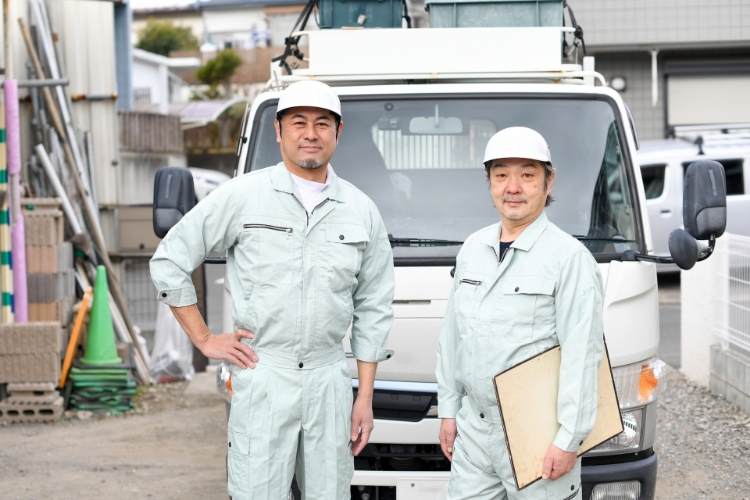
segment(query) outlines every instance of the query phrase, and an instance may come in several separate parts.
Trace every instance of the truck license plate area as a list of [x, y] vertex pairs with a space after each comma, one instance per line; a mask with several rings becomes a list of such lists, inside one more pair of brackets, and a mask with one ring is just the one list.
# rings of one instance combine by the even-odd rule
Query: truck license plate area
[[446, 500], [448, 479], [406, 479], [398, 479], [396, 487], [397, 496], [397, 500]]

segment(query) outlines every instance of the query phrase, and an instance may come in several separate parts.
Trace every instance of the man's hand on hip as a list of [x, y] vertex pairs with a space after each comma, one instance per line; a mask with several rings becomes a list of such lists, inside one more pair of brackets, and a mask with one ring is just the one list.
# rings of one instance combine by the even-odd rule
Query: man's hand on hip
[[567, 452], [562, 450], [555, 445], [551, 445], [546, 455], [543, 467], [542, 476], [543, 479], [555, 480], [568, 473], [573, 469], [576, 463], [577, 456], [577, 452]]
[[374, 427], [373, 418], [372, 403], [370, 399], [357, 397], [352, 408], [352, 416], [351, 439], [352, 445], [351, 450], [353, 456], [357, 456], [364, 448], [367, 444], [371, 433]]
[[204, 343], [198, 347], [205, 356], [212, 359], [221, 359], [232, 363], [243, 369], [248, 368], [255, 368], [255, 363], [259, 358], [250, 347], [241, 342], [242, 338], [254, 339], [254, 333], [241, 329], [234, 333], [227, 333], [219, 335], [210, 335], [206, 337]]
[[442, 450], [446, 457], [452, 462], [452, 458], [455, 439], [457, 435], [457, 427], [455, 418], [443, 418], [441, 424], [439, 435], [439, 438]]

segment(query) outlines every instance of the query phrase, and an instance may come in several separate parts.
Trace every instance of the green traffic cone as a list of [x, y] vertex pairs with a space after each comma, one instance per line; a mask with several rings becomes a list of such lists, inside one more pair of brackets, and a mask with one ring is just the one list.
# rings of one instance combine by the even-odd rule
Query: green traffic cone
[[109, 299], [106, 269], [102, 265], [98, 266], [94, 288], [94, 296], [84, 357], [79, 362], [88, 365], [117, 365], [122, 363], [122, 359], [117, 354], [113, 324], [109, 306]]

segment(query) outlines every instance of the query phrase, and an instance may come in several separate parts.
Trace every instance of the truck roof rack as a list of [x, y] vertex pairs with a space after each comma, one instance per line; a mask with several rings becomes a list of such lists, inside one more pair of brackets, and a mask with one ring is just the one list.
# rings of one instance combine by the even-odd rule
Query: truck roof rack
[[336, 85], [357, 85], [377, 83], [402, 83], [406, 81], [454, 81], [475, 82], [479, 81], [539, 80], [592, 85], [596, 79], [603, 85], [607, 85], [603, 76], [595, 71], [582, 70], [580, 65], [562, 63], [564, 32], [575, 32], [574, 28], [556, 27], [535, 27], [533, 28], [389, 29], [366, 30], [349, 29], [296, 32], [292, 36], [307, 36], [309, 41], [309, 69], [294, 69], [291, 75], [284, 74], [278, 64], [271, 64], [272, 75], [267, 88], [281, 88], [295, 81], [313, 79]]
[[744, 145], [750, 145], [750, 123], [736, 123], [731, 124], [692, 125], [688, 126], [674, 126], [671, 130], [673, 137], [684, 139], [692, 142], [697, 145], [702, 149], [703, 146], [721, 146]]

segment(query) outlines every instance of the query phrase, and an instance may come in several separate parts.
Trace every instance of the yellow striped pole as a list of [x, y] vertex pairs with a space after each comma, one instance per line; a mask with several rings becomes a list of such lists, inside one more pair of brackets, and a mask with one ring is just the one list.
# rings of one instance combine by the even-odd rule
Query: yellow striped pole
[[6, 142], [6, 125], [4, 97], [0, 95], [0, 195], [3, 201], [0, 207], [0, 287], [2, 291], [2, 300], [0, 312], [0, 320], [4, 323], [14, 323], [13, 302], [13, 286], [11, 238], [9, 208]]

